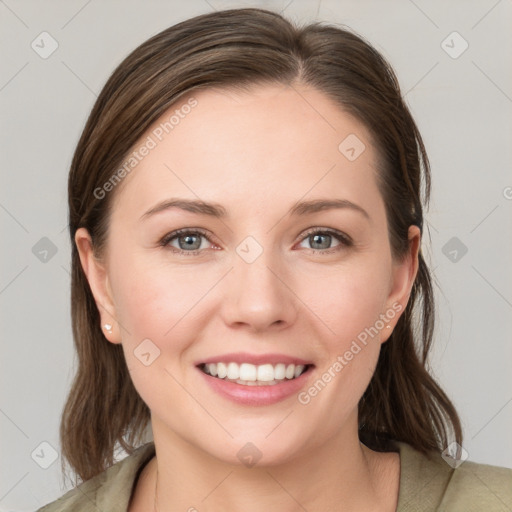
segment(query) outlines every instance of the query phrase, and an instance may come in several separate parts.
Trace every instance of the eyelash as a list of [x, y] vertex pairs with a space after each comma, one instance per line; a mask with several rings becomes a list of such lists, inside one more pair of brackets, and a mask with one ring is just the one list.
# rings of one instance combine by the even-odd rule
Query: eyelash
[[[308, 249], [314, 254], [328, 255], [339, 251], [344, 248], [352, 247], [354, 244], [351, 238], [343, 233], [330, 228], [314, 228], [305, 232], [299, 242], [303, 241], [309, 237], [318, 234], [327, 235], [331, 236], [341, 243], [335, 247], [321, 250], [317, 249]], [[186, 251], [170, 246], [170, 242], [181, 236], [188, 235], [200, 235], [207, 239], [211, 243], [212, 243], [209, 237], [209, 233], [199, 228], [193, 229], [184, 228], [184, 229], [176, 230], [166, 235], [160, 240], [159, 245], [163, 247], [168, 247], [175, 253], [184, 256], [195, 256], [200, 254], [204, 249], [199, 249], [190, 251]]]

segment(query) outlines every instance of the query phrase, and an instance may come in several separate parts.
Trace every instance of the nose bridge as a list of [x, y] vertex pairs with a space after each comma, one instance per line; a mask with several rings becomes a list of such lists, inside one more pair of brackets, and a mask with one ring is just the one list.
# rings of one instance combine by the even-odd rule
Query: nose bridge
[[275, 324], [283, 325], [294, 321], [297, 307], [292, 294], [283, 281], [284, 276], [280, 276], [283, 267], [280, 263], [279, 254], [269, 246], [265, 247], [252, 237], [247, 237], [237, 246], [233, 261], [233, 269], [231, 273], [224, 310], [226, 321], [230, 323], [247, 324], [255, 329], [260, 330]]

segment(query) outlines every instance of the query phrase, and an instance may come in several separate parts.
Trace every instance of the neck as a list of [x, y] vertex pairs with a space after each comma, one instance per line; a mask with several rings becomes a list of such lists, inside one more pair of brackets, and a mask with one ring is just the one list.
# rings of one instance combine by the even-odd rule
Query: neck
[[159, 425], [153, 425], [156, 453], [147, 477], [148, 488], [153, 490], [156, 512], [166, 512], [172, 510], [198, 511], [203, 512], [223, 510], [227, 512], [241, 510], [248, 512], [278, 509], [284, 512], [302, 510], [340, 510], [347, 511], [396, 510], [399, 481], [399, 459], [397, 454], [381, 454], [370, 450], [359, 442], [356, 428], [351, 432], [343, 432], [322, 446], [313, 448], [290, 460], [278, 465], [249, 468], [220, 461], [176, 436], [160, 435]]

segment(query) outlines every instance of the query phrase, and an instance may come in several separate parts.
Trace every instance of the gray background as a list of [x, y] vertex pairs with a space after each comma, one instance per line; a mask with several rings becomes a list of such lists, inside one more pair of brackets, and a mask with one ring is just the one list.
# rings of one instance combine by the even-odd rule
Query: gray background
[[[128, 52], [152, 35], [181, 20], [216, 9], [246, 6], [269, 7], [299, 21], [317, 20], [348, 25], [372, 42], [392, 63], [426, 143], [433, 170], [433, 200], [427, 218], [431, 241], [426, 236], [422, 244], [442, 289], [436, 290], [439, 319], [431, 367], [461, 414], [465, 435], [464, 447], [473, 461], [512, 467], [512, 345], [509, 340], [512, 327], [512, 177], [511, 170], [512, 69], [512, 4], [511, 0], [450, 1], [319, 1], [287, 0], [270, 2], [192, 1], [30, 1], [0, 0], [1, 68], [0, 89], [2, 149], [0, 203], [3, 257], [0, 273], [0, 304], [2, 332], [0, 419], [1, 439], [0, 510], [33, 510], [63, 494], [70, 484], [61, 480], [59, 459], [45, 469], [40, 466], [51, 463], [51, 446], [59, 453], [58, 429], [61, 412], [75, 366], [69, 315], [69, 286], [70, 246], [67, 238], [66, 181], [72, 153], [92, 104], [111, 72]], [[58, 49], [45, 59], [30, 46], [46, 30], [58, 43]], [[465, 42], [452, 32], [457, 31], [470, 46], [459, 56]], [[51, 48], [49, 39], [45, 39], [45, 51]]]

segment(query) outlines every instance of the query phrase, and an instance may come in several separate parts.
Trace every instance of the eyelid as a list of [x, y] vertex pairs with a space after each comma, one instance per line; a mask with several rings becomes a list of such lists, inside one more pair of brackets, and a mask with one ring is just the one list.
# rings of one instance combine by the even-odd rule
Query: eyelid
[[[333, 236], [346, 246], [350, 246], [354, 245], [352, 238], [348, 235], [342, 232], [332, 228], [327, 228], [315, 227], [307, 230], [300, 235], [298, 242], [302, 241], [306, 238], [312, 235], [317, 234], [327, 234]], [[319, 251], [324, 253], [326, 251]], [[319, 250], [315, 249], [311, 249], [314, 250]]]
[[217, 243], [213, 239], [215, 238], [212, 233], [202, 228], [181, 228], [168, 233], [159, 240], [158, 245], [165, 247], [171, 247], [175, 253], [197, 254], [203, 250], [198, 250], [184, 251], [176, 248], [169, 245], [171, 241], [181, 235], [190, 234], [197, 234], [202, 236], [207, 239], [210, 243], [215, 245]]
[[[170, 242], [181, 235], [188, 234], [197, 234], [202, 236], [207, 239], [210, 243], [215, 245], [214, 236], [212, 233], [202, 228], [181, 228], [168, 233], [161, 238], [158, 244], [163, 247], [171, 247], [172, 251], [178, 254], [196, 255], [205, 250], [203, 249], [199, 249], [187, 251], [170, 246]], [[303, 241], [313, 234], [324, 234], [332, 236], [338, 240], [341, 246], [350, 247], [354, 245], [352, 238], [348, 235], [342, 232], [332, 228], [312, 227], [301, 233], [294, 245]], [[337, 250], [335, 246], [334, 248], [324, 249], [308, 249], [311, 251], [318, 253], [331, 253]]]

